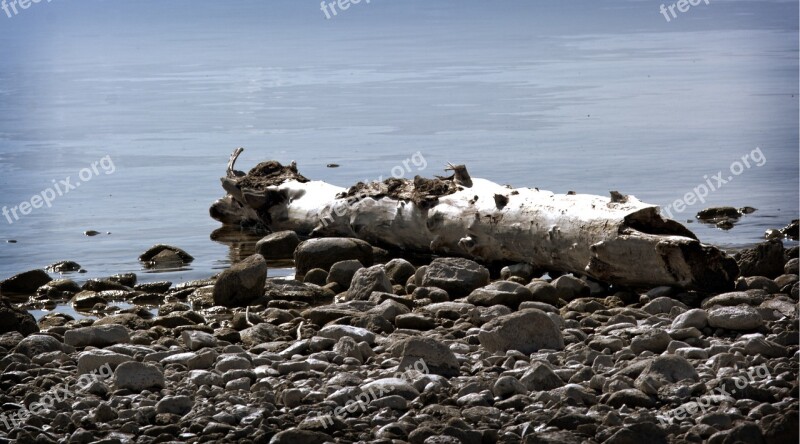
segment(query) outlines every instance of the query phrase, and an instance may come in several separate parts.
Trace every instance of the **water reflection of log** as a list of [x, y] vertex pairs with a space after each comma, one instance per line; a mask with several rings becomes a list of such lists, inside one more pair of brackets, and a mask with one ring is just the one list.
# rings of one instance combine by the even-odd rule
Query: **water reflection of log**
[[[228, 257], [229, 265], [239, 262], [255, 253], [255, 244], [269, 233], [264, 231], [236, 226], [225, 225], [213, 231], [210, 236], [213, 241], [223, 244], [229, 247]], [[293, 261], [289, 260], [277, 261], [269, 260], [268, 265], [273, 268], [290, 268], [294, 266]]]

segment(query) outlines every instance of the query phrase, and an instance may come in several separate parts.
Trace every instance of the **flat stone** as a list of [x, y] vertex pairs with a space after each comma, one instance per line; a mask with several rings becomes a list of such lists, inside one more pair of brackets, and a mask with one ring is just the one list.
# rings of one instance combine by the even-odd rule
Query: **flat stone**
[[560, 350], [564, 348], [564, 342], [562, 334], [559, 328], [544, 311], [536, 309], [527, 309], [497, 318], [483, 325], [478, 335], [480, 343], [491, 352], [500, 351], [517, 350], [525, 354], [532, 353], [541, 349], [549, 349]]
[[107, 325], [91, 326], [69, 330], [65, 333], [64, 338], [65, 344], [75, 347], [83, 347], [88, 346], [103, 347], [115, 344], [126, 343], [130, 343], [130, 331], [124, 326], [116, 324]]
[[708, 312], [708, 324], [713, 328], [721, 328], [731, 330], [751, 330], [756, 329], [763, 325], [763, 320], [758, 310], [752, 306], [746, 305], [739, 305], [737, 306], [727, 306], [711, 308]]
[[138, 393], [145, 389], [160, 388], [164, 388], [166, 384], [163, 372], [158, 366], [152, 364], [139, 362], [127, 362], [120, 364], [114, 372], [115, 383], [116, 389], [127, 389]]

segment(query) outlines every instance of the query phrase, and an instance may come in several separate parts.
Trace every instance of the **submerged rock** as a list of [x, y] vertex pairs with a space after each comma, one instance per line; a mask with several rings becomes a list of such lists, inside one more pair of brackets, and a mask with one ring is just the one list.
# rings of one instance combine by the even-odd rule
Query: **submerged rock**
[[179, 264], [191, 263], [195, 258], [185, 251], [177, 247], [163, 244], [157, 244], [147, 250], [139, 256], [139, 261], [143, 262], [145, 265], [154, 267], [163, 266], [170, 266], [174, 264]]

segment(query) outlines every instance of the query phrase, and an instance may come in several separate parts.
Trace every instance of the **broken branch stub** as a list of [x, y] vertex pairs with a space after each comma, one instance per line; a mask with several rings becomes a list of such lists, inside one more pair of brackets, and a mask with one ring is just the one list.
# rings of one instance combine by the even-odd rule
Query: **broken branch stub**
[[382, 246], [423, 253], [463, 256], [478, 260], [524, 262], [543, 269], [581, 274], [612, 284], [637, 287], [671, 285], [704, 291], [725, 291], [731, 289], [739, 271], [734, 260], [715, 247], [700, 243], [694, 234], [679, 223], [661, 217], [656, 206], [644, 203], [634, 197], [612, 192], [611, 197], [577, 194], [556, 194], [543, 190], [502, 186], [484, 179], [471, 178], [464, 165], [450, 166], [454, 176], [429, 179], [416, 177], [412, 180], [391, 178], [382, 182], [360, 183], [347, 190], [321, 181], [310, 181], [298, 173], [295, 165], [284, 166], [275, 161], [263, 162], [243, 176], [232, 175], [234, 156], [221, 183], [228, 194], [213, 204], [210, 211], [212, 217], [226, 224], [263, 224], [273, 230], [292, 230], [301, 235], [354, 237]]

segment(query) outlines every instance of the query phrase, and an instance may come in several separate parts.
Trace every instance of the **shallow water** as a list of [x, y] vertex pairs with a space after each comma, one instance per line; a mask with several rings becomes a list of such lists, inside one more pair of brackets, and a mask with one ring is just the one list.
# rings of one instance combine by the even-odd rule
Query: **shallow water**
[[[237, 168], [248, 169], [263, 160], [297, 161], [302, 175], [342, 185], [389, 176], [401, 166], [405, 176], [441, 174], [446, 162], [465, 163], [474, 177], [562, 192], [604, 194], [613, 189], [665, 207], [721, 171], [734, 178], [674, 218], [684, 222], [705, 206], [752, 206], [758, 209], [729, 232], [695, 223], [687, 225], [705, 242], [736, 249], [759, 242], [767, 228], [779, 228], [798, 216], [798, 37], [797, 2], [731, 2], [696, 8], [667, 24], [651, 2], [571, 2], [571, 8], [543, 2], [505, 2], [503, 8], [476, 1], [363, 3], [328, 21], [315, 2], [243, 2], [234, 8], [215, 2], [63, 2], [41, 3], [12, 18], [0, 19], [0, 112], [0, 206], [14, 207], [69, 177], [76, 188], [12, 222], [0, 217], [0, 278], [65, 259], [77, 261], [89, 272], [70, 276], [80, 280], [133, 270], [142, 282], [165, 280], [176, 282], [208, 277], [251, 251], [254, 239], [229, 233], [219, 242], [210, 238], [219, 225], [208, 216], [208, 205], [224, 194], [218, 180], [234, 147], [245, 146]], [[181, 270], [157, 273], [143, 270], [137, 256], [157, 242], [187, 249], [197, 260]], [[758, 148], [766, 161], [732, 176], [729, 167]], [[417, 151], [425, 157], [425, 168], [406, 161]], [[291, 268], [271, 268], [270, 276], [289, 276]], [[100, 236], [83, 236], [85, 230], [98, 230]]]

